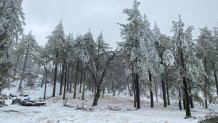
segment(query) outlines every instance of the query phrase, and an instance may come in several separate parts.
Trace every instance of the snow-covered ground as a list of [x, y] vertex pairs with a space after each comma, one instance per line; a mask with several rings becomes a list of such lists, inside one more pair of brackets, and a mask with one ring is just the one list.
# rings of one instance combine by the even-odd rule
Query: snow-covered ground
[[[125, 95], [112, 97], [114, 96], [107, 94], [104, 97], [99, 99], [99, 103], [92, 111], [75, 109], [78, 106], [91, 107], [93, 99], [93, 94], [87, 92], [85, 101], [80, 100], [81, 94], [77, 94], [78, 99], [72, 99], [73, 95], [69, 93], [67, 95], [68, 100], [67, 104], [73, 107], [68, 107], [64, 106], [64, 102], [61, 95], [54, 98], [50, 98], [46, 100], [47, 106], [33, 107], [28, 107], [16, 105], [11, 105], [10, 106], [11, 100], [7, 100], [6, 102], [9, 106], [4, 107], [0, 108], [0, 123], [58, 123], [56, 122], [65, 123], [69, 123], [73, 122], [78, 123], [196, 123], [200, 120], [204, 118], [209, 111], [200, 106], [196, 106], [199, 108], [192, 109], [192, 114], [195, 118], [184, 119], [185, 111], [178, 110], [176, 102], [172, 102], [171, 107], [164, 108], [161, 103], [155, 103], [155, 108], [149, 108], [150, 104], [149, 100], [143, 97], [141, 103], [142, 109], [136, 111], [133, 107], [133, 101], [132, 97], [124, 96]], [[39, 87], [35, 89], [25, 88], [23, 93], [30, 95], [30, 99], [37, 99], [44, 96], [43, 95], [44, 88]], [[17, 87], [11, 87], [13, 88], [3, 90], [3, 93], [9, 94], [10, 93], [16, 93]], [[51, 97], [52, 91], [52, 86], [48, 84], [48, 90], [47, 95]], [[209, 109], [212, 109], [218, 112], [218, 105], [210, 105]], [[117, 111], [108, 109], [111, 107], [118, 107], [122, 110]], [[57, 86], [57, 93], [59, 89]]]

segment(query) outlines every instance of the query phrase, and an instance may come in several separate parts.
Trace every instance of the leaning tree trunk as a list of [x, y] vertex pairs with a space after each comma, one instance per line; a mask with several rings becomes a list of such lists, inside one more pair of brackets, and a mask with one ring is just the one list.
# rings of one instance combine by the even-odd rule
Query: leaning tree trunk
[[151, 104], [151, 108], [155, 107], [154, 106], [153, 96], [152, 87], [152, 78], [150, 70], [148, 70], [149, 74], [149, 78], [150, 86], [150, 95], [151, 103], [150, 101]]
[[17, 58], [14, 70], [14, 75], [15, 77], [16, 73], [18, 63], [20, 56], [19, 54], [17, 57]]
[[96, 91], [93, 103], [92, 107], [93, 106], [97, 106], [99, 97], [100, 97], [100, 85], [97, 85], [96, 87]]
[[27, 45], [27, 50], [24, 63], [23, 70], [21, 76], [20, 84], [18, 90], [21, 90], [22, 87], [23, 75], [25, 71], [27, 59], [29, 51], [29, 45]]
[[58, 52], [56, 52], [56, 57], [55, 66], [54, 75], [54, 79], [53, 92], [52, 97], [55, 97], [56, 90], [56, 86], [57, 74], [58, 65], [57, 64]]

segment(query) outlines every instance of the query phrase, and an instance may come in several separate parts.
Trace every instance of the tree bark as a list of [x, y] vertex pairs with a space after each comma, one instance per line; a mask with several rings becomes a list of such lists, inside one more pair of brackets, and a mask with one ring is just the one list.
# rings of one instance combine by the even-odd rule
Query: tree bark
[[182, 110], [181, 97], [181, 92], [179, 88], [179, 110]]
[[139, 82], [139, 78], [138, 73], [136, 73], [135, 78], [135, 87], [136, 91], [135, 89], [136, 93], [136, 105], [137, 109], [140, 109], [141, 108], [140, 103], [140, 93]]
[[204, 90], [205, 102], [205, 108], [208, 108], [207, 99], [207, 79], [205, 75], [205, 86]]
[[[186, 113], [186, 117], [191, 117], [190, 105], [189, 101], [188, 86], [185, 75], [185, 64], [183, 56], [183, 52], [181, 48], [180, 49], [180, 53], [181, 63], [182, 69], [181, 73], [183, 77], [182, 76], [183, 82], [183, 86], [184, 90], [183, 88], [184, 92], [185, 105]], [[182, 46], [181, 43], [180, 45]]]
[[80, 83], [79, 93], [81, 93], [82, 92], [82, 88], [83, 80], [82, 81], [83, 75], [83, 69], [81, 72], [80, 80], [79, 84]]
[[48, 72], [45, 64], [44, 63], [45, 76], [45, 80], [44, 84], [45, 82], [44, 93], [44, 100], [46, 98], [46, 94], [47, 86], [47, 74]]
[[158, 104], [158, 95], [157, 84], [155, 80], [155, 79], [154, 77], [154, 81], [155, 91], [156, 101]]
[[77, 98], [76, 97], [77, 85], [78, 81], [78, 77], [79, 63], [79, 59], [77, 62], [76, 75], [75, 77], [76, 81], [74, 83], [74, 92], [73, 99]]
[[66, 96], [66, 92], [67, 80], [67, 74], [68, 66], [66, 64], [64, 74], [65, 75], [64, 80], [64, 88], [63, 99], [64, 101]]
[[85, 70], [84, 75], [84, 79], [82, 92], [82, 100], [86, 99], [85, 98], [85, 94], [86, 88], [85, 90], [86, 80], [86, 74], [87, 74]]
[[152, 78], [150, 70], [148, 70], [149, 74], [150, 88], [150, 95], [151, 103], [150, 101], [151, 105], [151, 108], [155, 107], [154, 106], [153, 96], [152, 87]]
[[65, 61], [65, 57], [63, 60], [63, 61], [61, 73], [61, 77], [60, 86], [60, 90], [59, 95], [62, 95], [62, 91], [64, 80], [64, 75], [65, 71], [64, 73], [65, 69], [65, 63], [66, 65]]
[[97, 85], [96, 88], [96, 93], [94, 99], [92, 107], [93, 106], [97, 106], [99, 97], [100, 97], [100, 85]]
[[186, 116], [187, 117], [191, 117], [191, 114], [189, 100], [188, 89], [186, 79], [184, 75], [183, 80], [184, 90], [184, 94], [185, 98], [184, 96], [185, 102]]
[[163, 100], [164, 106], [165, 107], [167, 107], [167, 103], [166, 94], [165, 81], [163, 75], [162, 76], [162, 82], [161, 80], [162, 84]]
[[133, 73], [134, 71], [133, 64], [132, 67], [132, 75], [133, 85], [133, 89], [134, 103], [134, 107], [136, 107], [136, 95], [135, 82], [135, 74]]
[[56, 90], [56, 86], [57, 74], [58, 65], [57, 60], [58, 56], [58, 52], [57, 50], [56, 55], [55, 67], [54, 74], [54, 79], [53, 92], [52, 97], [55, 97]]
[[64, 57], [63, 61], [62, 68], [61, 72], [62, 70], [61, 75], [60, 88], [59, 96], [60, 95], [62, 95], [62, 91], [63, 85], [64, 81], [63, 83], [64, 79], [65, 74], [64, 76], [65, 72], [65, 65], [66, 67], [65, 63], [66, 65], [65, 59]]
[[215, 64], [213, 63], [212, 62], [214, 76], [215, 81], [216, 85], [216, 88], [217, 92], [216, 90], [217, 96], [218, 98], [218, 82], [215, 68]]
[[168, 81], [166, 81], [166, 85], [167, 95], [167, 101], [168, 105], [170, 105], [170, 101], [169, 90], [169, 86]]
[[[72, 93], [72, 89], [73, 81], [73, 66], [71, 66], [70, 72], [69, 72], [71, 80], [70, 83], [70, 93]], [[70, 73], [71, 73], [71, 74], [70, 75]]]
[[69, 63], [68, 65], [67, 74], [67, 92], [71, 91], [70, 90], [70, 84], [69, 80], [71, 67]]
[[25, 71], [27, 59], [29, 51], [29, 45], [27, 45], [27, 49], [26, 53], [25, 58], [23, 69], [21, 76], [20, 84], [18, 90], [21, 90], [22, 87], [23, 75]]

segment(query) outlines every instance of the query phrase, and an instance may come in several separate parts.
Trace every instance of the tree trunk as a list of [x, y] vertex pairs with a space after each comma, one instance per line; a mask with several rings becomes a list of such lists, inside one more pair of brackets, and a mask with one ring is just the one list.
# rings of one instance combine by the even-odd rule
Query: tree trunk
[[80, 85], [79, 92], [80, 94], [82, 92], [82, 88], [83, 80], [82, 82], [83, 75], [83, 71], [81, 71], [80, 82], [79, 81]]
[[77, 62], [76, 75], [75, 77], [76, 81], [74, 83], [74, 92], [73, 99], [77, 98], [76, 97], [77, 85], [78, 81], [78, 77], [79, 63], [79, 59]]
[[70, 84], [69, 80], [71, 67], [69, 63], [68, 65], [68, 67], [67, 71], [68, 69], [67, 74], [67, 92], [71, 91], [70, 90]]
[[64, 101], [66, 96], [66, 92], [67, 80], [67, 74], [68, 66], [66, 64], [64, 74], [65, 75], [64, 79], [65, 77], [64, 82], [64, 88], [63, 99]]
[[191, 108], [194, 108], [193, 98], [194, 97], [190, 96], [190, 104]]
[[215, 68], [215, 64], [213, 63], [212, 62], [214, 76], [215, 81], [216, 85], [216, 88], [217, 92], [216, 90], [217, 96], [218, 98], [218, 82]]
[[166, 84], [167, 96], [167, 101], [168, 105], [170, 105], [170, 101], [169, 90], [169, 85], [167, 80], [166, 79]]
[[182, 69], [181, 74], [183, 77], [182, 76], [183, 82], [183, 86], [184, 90], [183, 88], [184, 92], [185, 105], [186, 113], [186, 117], [191, 117], [191, 114], [189, 101], [188, 86], [185, 75], [185, 64], [183, 56], [183, 52], [181, 48], [180, 50], [180, 54], [181, 62]]
[[162, 76], [162, 82], [161, 80], [162, 84], [163, 100], [164, 106], [165, 107], [167, 107], [167, 103], [166, 94], [165, 81], [163, 75]]
[[192, 86], [193, 85], [189, 86], [189, 90], [190, 96], [189, 95], [190, 100], [190, 104], [191, 108], [194, 108], [193, 98], [192, 91]]
[[26, 53], [25, 58], [23, 69], [21, 76], [21, 78], [18, 90], [21, 90], [22, 87], [23, 75], [25, 71], [27, 59], [29, 51], [29, 45], [27, 45], [27, 49]]
[[86, 80], [86, 74], [87, 74], [85, 70], [84, 75], [84, 79], [82, 92], [82, 100], [86, 99], [85, 98], [85, 94], [86, 88], [85, 90]]
[[185, 102], [186, 116], [187, 117], [191, 117], [191, 113], [190, 109], [189, 100], [188, 89], [186, 80], [185, 76], [183, 76], [183, 80], [184, 90], [184, 94], [185, 98], [184, 96]]
[[155, 84], [157, 84], [155, 79], [154, 77], [154, 81], [155, 91], [156, 101], [158, 104], [158, 94], [157, 85]]
[[204, 90], [205, 102], [205, 108], [208, 108], [207, 99], [207, 79], [205, 75], [205, 86]]
[[[70, 81], [70, 93], [72, 93], [72, 85], [73, 85], [73, 81], [74, 79], [73, 79], [73, 66], [71, 66], [70, 73], [69, 74], [70, 74], [71, 81]], [[71, 74], [70, 74], [71, 73]]]
[[46, 94], [47, 86], [47, 72], [48, 74], [46, 66], [44, 63], [45, 76], [45, 80], [44, 84], [45, 82], [44, 93], [44, 100], [46, 98]]
[[105, 90], [105, 88], [103, 88], [102, 93], [102, 98], [104, 98]]
[[57, 60], [58, 56], [58, 52], [56, 52], [56, 57], [55, 66], [54, 75], [54, 79], [53, 92], [52, 97], [55, 97], [56, 87], [57, 73], [58, 65]]
[[185, 96], [183, 96], [183, 108], [186, 109], [186, 107], [185, 104], [186, 106], [185, 101]]
[[149, 74], [150, 88], [150, 95], [151, 103], [150, 101], [151, 105], [151, 108], [155, 107], [154, 106], [153, 96], [152, 87], [152, 78], [150, 70], [148, 70]]
[[179, 110], [182, 110], [181, 97], [181, 92], [179, 88]]
[[16, 73], [18, 63], [20, 56], [19, 54], [17, 57], [17, 58], [14, 70], [14, 75], [15, 77]]
[[135, 74], [133, 73], [134, 71], [133, 66], [132, 64], [132, 77], [133, 85], [133, 89], [134, 103], [134, 107], [136, 107], [136, 95], [135, 82]]
[[64, 79], [65, 74], [64, 76], [65, 70], [65, 63], [66, 65], [65, 61], [65, 57], [63, 60], [62, 68], [61, 72], [62, 70], [61, 75], [60, 88], [59, 96], [60, 95], [62, 95], [62, 91], [63, 85], [64, 81], [63, 83]]
[[136, 73], [135, 78], [135, 84], [136, 98], [136, 108], [139, 109], [141, 108], [140, 103], [140, 93], [139, 82], [139, 78], [138, 73]]
[[97, 106], [99, 97], [100, 97], [100, 85], [97, 85], [96, 88], [96, 93], [94, 99], [92, 107], [93, 106]]

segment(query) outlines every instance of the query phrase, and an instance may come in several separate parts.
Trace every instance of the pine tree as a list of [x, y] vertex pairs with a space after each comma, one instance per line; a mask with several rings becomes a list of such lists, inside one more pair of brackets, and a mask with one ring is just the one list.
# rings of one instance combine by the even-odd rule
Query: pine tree
[[[39, 53], [39, 46], [31, 32], [27, 35], [23, 35], [23, 36], [20, 43], [18, 44], [20, 45], [19, 48], [21, 48], [22, 48], [24, 52], [22, 52], [24, 53], [19, 55], [24, 55], [24, 60], [21, 76], [21, 78], [18, 90], [20, 90], [22, 87], [22, 82], [24, 78], [23, 74], [25, 73], [27, 65], [27, 61], [29, 60], [32, 61], [36, 61], [38, 53]], [[17, 49], [19, 50], [21, 49]], [[30, 67], [29, 68], [30, 70]]]
[[21, 27], [25, 24], [24, 21], [24, 12], [23, 14], [21, 3], [22, 5], [22, 0], [1, 0], [0, 5], [0, 28], [0, 70], [1, 68], [0, 77], [0, 93], [6, 81], [5, 80], [8, 74], [8, 71], [12, 64], [10, 60], [10, 52], [9, 52], [12, 47], [13, 44], [23, 32], [23, 28]]
[[58, 64], [59, 64], [62, 59], [63, 61], [63, 53], [61, 51], [63, 50], [61, 46], [63, 46], [63, 42], [65, 41], [65, 35], [62, 23], [61, 21], [55, 28], [52, 32], [50, 36], [48, 36], [48, 43], [46, 44], [46, 48], [50, 49], [49, 50], [49, 52], [52, 56], [52, 60], [54, 65], [55, 65], [54, 72], [54, 81], [53, 92], [52, 97], [55, 97], [56, 88], [57, 76], [57, 70]]
[[140, 13], [138, 9], [140, 3], [135, 0], [134, 0], [133, 7], [132, 9], [124, 9], [123, 13], [127, 14], [128, 18], [127, 19], [128, 23], [126, 24], [120, 24], [121, 28], [122, 27], [121, 31], [121, 35], [125, 42], [121, 43], [124, 51], [127, 55], [128, 57], [128, 61], [127, 59], [128, 64], [132, 66], [132, 70], [133, 82], [135, 97], [134, 101], [136, 101], [137, 110], [138, 109], [140, 109], [140, 95], [139, 80], [140, 76], [139, 75], [140, 67], [139, 62], [141, 57], [139, 56], [141, 55], [140, 48], [140, 42], [143, 41], [144, 28], [144, 24]]

